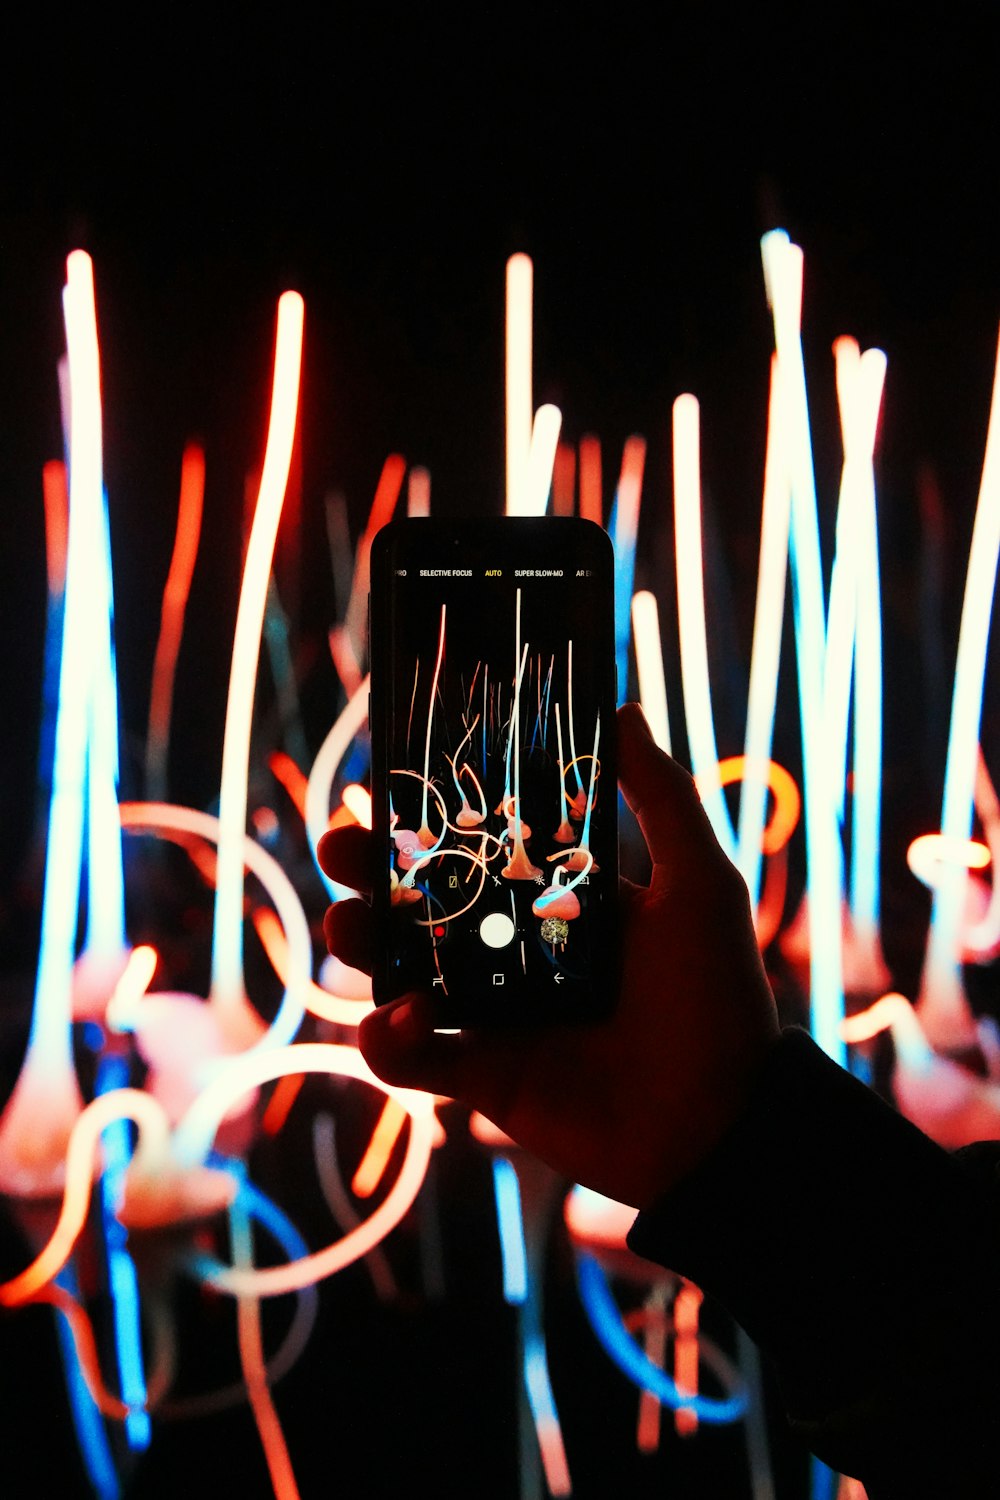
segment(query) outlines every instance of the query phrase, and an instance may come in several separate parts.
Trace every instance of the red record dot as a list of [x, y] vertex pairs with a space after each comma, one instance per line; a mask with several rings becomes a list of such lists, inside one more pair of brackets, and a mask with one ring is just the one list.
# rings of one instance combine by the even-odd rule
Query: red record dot
[[435, 939], [442, 939], [445, 934], [445, 929], [443, 925], [436, 925], [433, 930], [433, 935]]

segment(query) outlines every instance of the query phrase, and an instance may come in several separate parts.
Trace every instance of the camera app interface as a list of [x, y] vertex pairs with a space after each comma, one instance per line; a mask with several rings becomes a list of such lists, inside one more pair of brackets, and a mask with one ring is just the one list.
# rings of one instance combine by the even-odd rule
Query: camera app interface
[[471, 543], [440, 558], [392, 566], [392, 662], [389, 764], [391, 981], [393, 989], [430, 987], [464, 1023], [547, 1009], [561, 1014], [591, 1007], [601, 943], [601, 908], [616, 897], [616, 848], [613, 841], [616, 789], [613, 775], [602, 775], [602, 741], [611, 737], [607, 664], [598, 658], [598, 630], [606, 653], [611, 621], [600, 618], [609, 585], [567, 545], [566, 558], [515, 564]]

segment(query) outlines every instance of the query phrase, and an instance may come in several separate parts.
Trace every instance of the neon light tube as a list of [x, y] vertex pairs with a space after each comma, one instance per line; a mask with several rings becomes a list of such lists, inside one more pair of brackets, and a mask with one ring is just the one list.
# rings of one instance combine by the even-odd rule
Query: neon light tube
[[[698, 1338], [699, 1312], [702, 1300], [702, 1291], [692, 1284], [686, 1283], [678, 1290], [674, 1305], [674, 1374], [678, 1391], [687, 1396], [698, 1397], [699, 1351]], [[674, 1414], [677, 1433], [688, 1436], [697, 1430], [698, 1420], [696, 1409], [692, 1403], [685, 1403]]]
[[[91, 1380], [98, 1367], [95, 1342], [89, 1320], [85, 1320], [90, 1343], [85, 1352], [81, 1351], [81, 1326], [74, 1314], [79, 1309], [75, 1299], [76, 1283], [71, 1269], [67, 1267], [62, 1274], [63, 1286], [51, 1288], [53, 1304], [62, 1315], [56, 1322], [71, 1412], [83, 1463], [97, 1500], [120, 1500], [122, 1492], [109, 1441], [101, 1418], [102, 1414], [121, 1419], [126, 1408], [103, 1412], [91, 1388]], [[89, 1372], [84, 1362], [88, 1355], [91, 1361]]]
[[845, 772], [852, 665], [855, 703], [854, 726], [851, 877], [850, 882], [851, 915], [855, 938], [872, 970], [882, 967], [878, 943], [882, 730], [881, 611], [873, 461], [886, 366], [885, 354], [872, 348], [862, 355], [855, 340], [840, 338], [834, 344], [844, 457], [827, 630], [825, 701], [834, 800], [842, 813], [846, 779]]
[[[328, 1114], [317, 1114], [313, 1121], [313, 1149], [317, 1175], [323, 1195], [334, 1219], [343, 1228], [354, 1229], [361, 1220], [348, 1193], [339, 1170], [337, 1157], [335, 1120]], [[391, 1301], [398, 1297], [399, 1289], [386, 1256], [380, 1246], [376, 1246], [366, 1254], [366, 1266], [380, 1300]], [[308, 1247], [303, 1245], [300, 1255], [308, 1254]]]
[[192, 443], [185, 447], [182, 458], [179, 505], [175, 540], [162, 600], [160, 626], [153, 667], [145, 766], [145, 791], [150, 801], [166, 801], [168, 747], [177, 661], [201, 530], [205, 477], [204, 453], [200, 446]]
[[[302, 1021], [312, 972], [312, 941], [307, 920], [296, 890], [280, 865], [265, 849], [244, 834], [239, 843], [241, 885], [244, 865], [260, 881], [279, 916], [286, 940], [286, 956], [283, 978], [285, 994], [270, 1028], [259, 1022], [259, 1039], [250, 1050], [283, 1046], [295, 1036]], [[153, 832], [189, 835], [221, 844], [222, 836], [221, 820], [196, 810], [168, 804], [123, 803], [120, 808], [122, 827], [131, 832]], [[192, 1057], [193, 1068], [200, 1060]]]
[[984, 869], [990, 864], [991, 856], [989, 848], [977, 840], [933, 833], [919, 836], [908, 845], [906, 858], [908, 867], [915, 876], [931, 890], [937, 889], [942, 879], [942, 867], [946, 865], [958, 866], [963, 869]]
[[533, 294], [533, 263], [527, 255], [518, 252], [507, 260], [506, 274], [505, 363], [506, 492], [506, 514], [515, 514], [522, 491], [531, 441], [534, 408], [532, 384]]
[[592, 521], [599, 526], [603, 526], [603, 505], [601, 448], [599, 439], [592, 435], [585, 435], [579, 441], [579, 511], [582, 518]]
[[492, 1159], [493, 1182], [502, 1262], [504, 1299], [509, 1305], [518, 1306], [524, 1303], [528, 1294], [528, 1272], [520, 1189], [516, 1171], [509, 1159], [500, 1154], [495, 1154]]
[[[971, 831], [975, 776], [987, 651], [1000, 543], [1000, 343], [998, 347], [984, 462], [969, 558], [956, 664], [941, 819], [941, 833], [952, 839], [967, 839]], [[961, 983], [959, 955], [966, 873], [958, 866], [945, 872], [935, 891], [926, 955], [917, 1008], [932, 1045], [943, 1051], [975, 1039], [975, 1026]]]
[[842, 336], [834, 342], [837, 393], [844, 456], [836, 520], [836, 535], [827, 621], [827, 654], [824, 693], [827, 732], [831, 742], [831, 764], [835, 771], [835, 790], [839, 817], [843, 818], [852, 676], [856, 653], [858, 574], [857, 548], [862, 544], [859, 510], [864, 475], [859, 474], [857, 449], [859, 406], [858, 377], [861, 353], [857, 341]]
[[[151, 1422], [146, 1408], [147, 1392], [143, 1355], [138, 1281], [133, 1261], [127, 1247], [127, 1232], [115, 1216], [131, 1152], [130, 1134], [127, 1122], [121, 1118], [111, 1121], [103, 1133], [104, 1167], [100, 1180], [102, 1215], [111, 1295], [120, 1390], [128, 1409], [124, 1421], [126, 1441], [133, 1451], [146, 1451], [151, 1441]], [[109, 1053], [102, 1058], [97, 1074], [96, 1089], [99, 1094], [127, 1085], [129, 1070], [126, 1058]]]
[[699, 406], [693, 395], [681, 395], [673, 404], [673, 456], [675, 548], [680, 638], [681, 671], [687, 736], [693, 771], [697, 779], [703, 804], [722, 848], [730, 859], [736, 859], [736, 840], [718, 773], [718, 757], [712, 709], [706, 631], [703, 568], [699, 447]]
[[386, 1100], [367, 1149], [352, 1179], [352, 1189], [357, 1197], [369, 1197], [375, 1190], [383, 1176], [393, 1149], [407, 1118], [406, 1113], [397, 1100], [390, 1097]]
[[316, 848], [329, 823], [332, 787], [341, 763], [357, 733], [367, 721], [369, 680], [366, 676], [331, 727], [313, 762], [306, 792], [306, 827], [309, 843], [317, 869], [332, 900], [355, 895], [354, 891], [329, 879], [321, 869], [316, 858]]
[[800, 330], [803, 257], [800, 249], [790, 243], [784, 231], [777, 230], [763, 236], [762, 251], [766, 286], [774, 324], [778, 374], [778, 407], [788, 459], [791, 490], [790, 552], [800, 714], [804, 762], [804, 790], [808, 880], [807, 896], [810, 963], [810, 1028], [815, 1039], [832, 1059], [844, 1066], [847, 1053], [839, 1030], [844, 1013], [841, 940], [842, 853], [837, 826], [831, 768], [824, 733], [822, 690], [825, 668], [825, 609], [808, 407]]
[[[353, 969], [350, 974], [359, 976], [366, 990], [364, 995], [342, 993], [332, 983], [316, 984], [309, 978], [302, 986], [301, 994], [305, 1008], [318, 1017], [340, 1025], [357, 1026], [361, 1020], [373, 1007], [370, 978]], [[255, 907], [253, 911], [254, 927], [268, 960], [286, 990], [290, 988], [288, 946], [280, 919], [268, 907]], [[332, 957], [328, 957], [323, 964], [321, 975], [337, 972]]]
[[271, 410], [259, 492], [247, 550], [236, 625], [226, 714], [219, 812], [220, 829], [210, 999], [234, 1046], [241, 1047], [259, 1038], [263, 1024], [246, 1001], [243, 971], [243, 842], [246, 828], [248, 759], [257, 670], [270, 569], [290, 465], [297, 412], [305, 305], [297, 293], [287, 292], [279, 299]]
[[61, 598], [65, 588], [68, 551], [68, 525], [69, 497], [66, 465], [62, 461], [55, 460], [45, 463], [42, 470], [47, 580], [48, 592], [54, 598]]
[[552, 1496], [568, 1496], [573, 1493], [561, 1428], [552, 1389], [544, 1340], [540, 1329], [534, 1328], [525, 1338], [522, 1363], [524, 1384], [540, 1449], [547, 1487]]
[[211, 1257], [196, 1254], [191, 1263], [196, 1273], [214, 1286], [235, 1296], [248, 1292], [261, 1296], [281, 1295], [341, 1270], [372, 1248], [399, 1222], [418, 1194], [429, 1162], [434, 1134], [432, 1095], [384, 1085], [376, 1078], [355, 1048], [323, 1043], [304, 1043], [256, 1054], [246, 1053], [225, 1060], [224, 1070], [203, 1090], [174, 1132], [174, 1157], [183, 1169], [204, 1160], [219, 1125], [238, 1098], [251, 1089], [286, 1074], [319, 1072], [354, 1078], [396, 1098], [411, 1117], [405, 1157], [393, 1187], [370, 1216], [331, 1245], [289, 1265], [246, 1271], [223, 1265]]
[[993, 875], [987, 908], [978, 922], [970, 925], [965, 932], [965, 948], [974, 952], [988, 954], [1000, 938], [1000, 880], [997, 873], [1000, 869], [1000, 804], [980, 748], [977, 761], [974, 801], [988, 844], [988, 855], [993, 864]]
[[103, 542], [99, 378], [92, 262], [79, 250], [68, 257], [64, 307], [73, 390], [70, 445], [72, 453], [63, 634], [38, 964], [33, 1013], [27, 1051], [18, 1081], [0, 1119], [0, 1189], [11, 1194], [35, 1196], [57, 1193], [62, 1183], [67, 1142], [83, 1104], [74, 1069], [70, 1041], [72, 976], [76, 947], [87, 779], [86, 758], [94, 664], [98, 657], [95, 614], [89, 594], [90, 576], [99, 575]]
[[631, 609], [633, 639], [641, 705], [656, 744], [667, 753], [671, 754], [671, 745], [665, 679], [657, 602], [654, 594], [647, 590], [640, 590], [633, 595]]
[[[645, 1329], [645, 1356], [661, 1369], [665, 1365], [667, 1346], [667, 1311], [668, 1289], [672, 1287], [672, 1279], [665, 1276], [651, 1286], [643, 1308], [641, 1320]], [[656, 1396], [644, 1388], [640, 1393], [636, 1440], [639, 1451], [645, 1453], [655, 1452], [659, 1445], [661, 1429], [661, 1406]]]
[[552, 472], [552, 504], [553, 514], [559, 516], [572, 516], [574, 511], [576, 456], [574, 448], [568, 443], [558, 442]]
[[56, 719], [59, 707], [59, 683], [67, 561], [69, 496], [66, 466], [60, 460], [44, 464], [42, 471], [47, 579], [47, 597], [37, 780], [39, 796], [37, 819], [46, 815], [51, 794]]
[[[209, 1163], [226, 1171], [239, 1171], [238, 1195], [244, 1206], [290, 1260], [308, 1254], [308, 1245], [294, 1225], [279, 1208], [237, 1169], [229, 1159], [213, 1155]], [[297, 1291], [295, 1311], [281, 1344], [266, 1365], [267, 1378], [272, 1387], [292, 1369], [304, 1351], [316, 1322], [320, 1294], [311, 1282]], [[216, 1391], [155, 1402], [156, 1410], [169, 1419], [201, 1417], [246, 1404], [246, 1388], [243, 1381], [237, 1381]]]
[[[331, 634], [331, 647], [334, 651], [336, 661], [346, 642], [357, 674], [367, 655], [367, 619], [370, 582], [370, 551], [375, 534], [391, 520], [397, 506], [406, 470], [405, 458], [397, 454], [389, 454], [382, 467], [364, 532], [358, 542], [349, 597], [342, 627], [335, 627]], [[335, 639], [339, 644], [334, 648]]]
[[263, 639], [267, 649], [276, 698], [276, 707], [281, 731], [285, 745], [297, 761], [304, 763], [308, 761], [309, 753], [302, 721], [301, 709], [291, 646], [291, 634], [288, 617], [282, 604], [273, 570], [268, 579], [263, 630]]
[[[264, 1358], [259, 1299], [254, 1294], [239, 1295], [237, 1307], [238, 1341], [241, 1367], [251, 1408], [262, 1446], [276, 1500], [299, 1500], [299, 1493], [287, 1446], [270, 1392]], [[247, 1272], [253, 1269], [253, 1240], [249, 1209], [238, 1192], [228, 1211], [234, 1264]]]
[[276, 750], [269, 755], [267, 761], [268, 766], [277, 781], [281, 784], [304, 824], [306, 819], [306, 804], [307, 778], [293, 759], [284, 751]]
[[407, 493], [407, 513], [411, 518], [430, 515], [431, 489], [431, 475], [425, 467], [415, 466], [409, 470]]
[[88, 789], [86, 878], [87, 894], [87, 929], [83, 961], [92, 969], [115, 976], [127, 948], [124, 907], [124, 877], [120, 828], [117, 809], [119, 760], [117, 684], [113, 640], [113, 598], [107, 497], [102, 484], [100, 513], [101, 545], [91, 577], [89, 595], [95, 614], [96, 649], [88, 717], [87, 778]]
[[591, 1255], [578, 1252], [576, 1266], [581, 1299], [598, 1339], [605, 1351], [636, 1385], [654, 1392], [663, 1403], [675, 1411], [681, 1407], [690, 1407], [699, 1421], [713, 1425], [726, 1425], [743, 1417], [746, 1409], [746, 1393], [738, 1373], [719, 1359], [719, 1363], [729, 1378], [733, 1393], [720, 1399], [699, 1395], [692, 1397], [679, 1390], [672, 1377], [645, 1358], [624, 1328], [618, 1308], [599, 1262]]
[[779, 398], [777, 357], [772, 355], [771, 366], [760, 547], [744, 747], [744, 768], [739, 807], [737, 864], [748, 888], [755, 925], [760, 897], [762, 839], [766, 808], [766, 769], [771, 756], [786, 587], [790, 515], [789, 461]]
[[123, 1117], [131, 1118], [140, 1126], [149, 1159], [166, 1162], [169, 1157], [169, 1129], [166, 1117], [159, 1103], [138, 1089], [120, 1089], [102, 1095], [91, 1102], [79, 1115], [68, 1142], [65, 1161], [65, 1186], [60, 1214], [50, 1239], [30, 1265], [17, 1276], [0, 1285], [0, 1306], [20, 1306], [56, 1276], [65, 1264], [85, 1223], [91, 1190], [91, 1181], [99, 1138], [108, 1125]]
[[523, 467], [521, 488], [508, 507], [508, 515], [544, 515], [547, 508], [562, 418], [559, 408], [550, 404], [539, 406], [534, 419], [527, 456]]
[[634, 435], [626, 440], [623, 450], [622, 465], [610, 525], [614, 547], [616, 664], [619, 706], [624, 702], [628, 692], [630, 621], [630, 605], [634, 587], [635, 562], [646, 446], [644, 438]]

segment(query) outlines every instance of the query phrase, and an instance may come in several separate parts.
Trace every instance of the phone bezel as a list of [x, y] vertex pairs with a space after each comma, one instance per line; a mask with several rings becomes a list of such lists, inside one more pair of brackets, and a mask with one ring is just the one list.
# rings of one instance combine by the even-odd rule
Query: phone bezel
[[[374, 537], [370, 560], [370, 711], [373, 831], [376, 842], [376, 872], [389, 860], [389, 715], [391, 671], [391, 591], [395, 568], [417, 566], [431, 553], [438, 561], [447, 550], [488, 549], [500, 566], [541, 568], [556, 561], [591, 570], [590, 591], [604, 617], [594, 632], [601, 645], [586, 667], [602, 710], [601, 773], [612, 787], [618, 786], [615, 746], [616, 677], [614, 639], [614, 557], [610, 537], [600, 526], [580, 518], [544, 516], [479, 519], [407, 518], [391, 522]], [[471, 1009], [478, 1026], [599, 1018], [611, 1008], [617, 976], [618, 916], [617, 790], [609, 803], [602, 846], [611, 898], [601, 904], [601, 941], [595, 953], [588, 1002], [562, 1005], [547, 990], [543, 1006], [532, 986], [525, 985], [515, 1002], [509, 996], [495, 1009], [481, 998], [472, 1008], [457, 997], [439, 1001], [443, 1024], [468, 1025]], [[391, 969], [389, 881], [376, 878], [372, 898], [375, 937], [374, 998], [380, 1004], [396, 998]]]

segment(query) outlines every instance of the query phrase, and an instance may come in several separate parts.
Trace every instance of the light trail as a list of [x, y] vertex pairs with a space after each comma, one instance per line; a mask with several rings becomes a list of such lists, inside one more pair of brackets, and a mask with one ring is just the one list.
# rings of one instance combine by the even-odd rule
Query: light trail
[[599, 439], [592, 435], [586, 435], [579, 441], [579, 511], [581, 518], [589, 520], [599, 526], [603, 526], [603, 502], [601, 448]]
[[350, 783], [343, 788], [342, 795], [343, 806], [350, 811], [359, 825], [369, 830], [372, 828], [372, 805], [370, 793], [362, 786], [356, 783]]
[[383, 464], [364, 531], [357, 545], [349, 599], [345, 612], [343, 626], [335, 626], [331, 634], [340, 644], [335, 650], [335, 660], [341, 652], [350, 654], [357, 677], [367, 656], [368, 645], [367, 632], [368, 597], [370, 586], [370, 553], [375, 534], [392, 519], [397, 507], [406, 471], [406, 460], [399, 454], [390, 454]]
[[[342, 996], [308, 979], [301, 987], [301, 1000], [304, 1008], [317, 1017], [341, 1025], [356, 1027], [360, 1021], [375, 1005], [370, 997], [361, 1000], [347, 996]], [[258, 906], [253, 909], [252, 918], [255, 930], [270, 964], [287, 991], [291, 985], [288, 946], [280, 918], [267, 907]]]
[[840, 925], [842, 886], [842, 854], [835, 814], [834, 781], [824, 734], [822, 693], [825, 671], [825, 607], [807, 396], [801, 340], [802, 254], [783, 231], [773, 231], [762, 238], [762, 253], [766, 287], [773, 320], [777, 359], [777, 414], [783, 428], [781, 443], [787, 458], [791, 499], [789, 536], [799, 704], [804, 762], [804, 789], [808, 879], [807, 894], [810, 972], [810, 1028], [815, 1039], [831, 1058], [843, 1065], [847, 1055], [839, 1029], [844, 1011]]
[[647, 590], [640, 590], [633, 595], [631, 609], [633, 640], [641, 705], [655, 742], [665, 753], [671, 754], [671, 744], [665, 678], [657, 601], [654, 594]]
[[861, 353], [854, 339], [840, 338], [834, 345], [844, 458], [828, 616], [825, 695], [834, 797], [842, 809], [846, 784], [846, 750], [852, 665], [854, 690], [851, 859], [849, 888], [853, 941], [873, 975], [883, 968], [878, 936], [879, 912], [882, 734], [882, 637], [878, 543], [874, 473], [874, 452], [886, 370], [886, 356], [877, 348]]
[[269, 576], [291, 460], [297, 414], [303, 337], [304, 304], [297, 292], [285, 292], [279, 300], [270, 417], [259, 491], [247, 550], [236, 623], [226, 713], [219, 809], [219, 844], [210, 997], [220, 1023], [235, 1046], [243, 1047], [260, 1039], [264, 1025], [246, 1001], [243, 967], [243, 852], [247, 811], [247, 782], [254, 697]]
[[519, 1181], [515, 1168], [508, 1158], [498, 1152], [492, 1156], [492, 1172], [502, 1266], [504, 1300], [508, 1305], [519, 1306], [527, 1299], [529, 1286], [527, 1258]]
[[557, 406], [546, 404], [539, 407], [534, 418], [529, 446], [522, 473], [521, 488], [508, 507], [508, 516], [540, 516], [546, 513], [562, 419], [562, 414]]
[[410, 1117], [409, 1135], [404, 1159], [391, 1190], [370, 1216], [330, 1246], [284, 1266], [244, 1270], [223, 1265], [210, 1256], [195, 1255], [191, 1267], [212, 1286], [236, 1296], [248, 1292], [261, 1296], [278, 1296], [338, 1272], [372, 1248], [399, 1222], [414, 1200], [423, 1180], [434, 1141], [433, 1096], [385, 1085], [376, 1078], [355, 1048], [323, 1043], [304, 1043], [256, 1054], [245, 1053], [228, 1061], [224, 1071], [204, 1089], [174, 1133], [174, 1151], [181, 1166], [191, 1166], [205, 1159], [218, 1126], [240, 1095], [274, 1078], [293, 1073], [320, 1073], [356, 1079], [399, 1100]]
[[747, 885], [755, 922], [760, 898], [762, 840], [767, 794], [766, 769], [771, 757], [786, 590], [790, 516], [789, 458], [780, 407], [777, 355], [771, 355], [767, 433], [758, 574], [750, 668], [744, 750], [744, 769], [739, 806], [737, 865]]
[[533, 427], [533, 263], [527, 255], [519, 253], [509, 257], [506, 268], [505, 372], [506, 484], [506, 514], [516, 515], [523, 490]]
[[117, 1089], [104, 1094], [93, 1100], [79, 1116], [70, 1136], [65, 1156], [65, 1186], [61, 1211], [49, 1240], [32, 1263], [17, 1276], [0, 1285], [0, 1305], [11, 1307], [21, 1305], [56, 1276], [65, 1264], [85, 1223], [99, 1138], [106, 1127], [125, 1117], [139, 1125], [143, 1164], [165, 1169], [170, 1159], [169, 1128], [166, 1115], [157, 1101], [138, 1089]]
[[740, 1375], [719, 1352], [704, 1347], [701, 1353], [728, 1390], [728, 1395], [716, 1398], [681, 1391], [673, 1378], [646, 1357], [627, 1333], [604, 1272], [598, 1260], [590, 1253], [578, 1252], [576, 1261], [578, 1284], [582, 1302], [601, 1345], [623, 1372], [638, 1386], [653, 1391], [663, 1403], [675, 1411], [683, 1407], [689, 1408], [698, 1420], [708, 1425], [725, 1425], [743, 1418], [746, 1411], [746, 1392]]
[[[257, 1037], [249, 1050], [280, 1047], [291, 1041], [301, 1025], [312, 972], [312, 941], [306, 916], [297, 893], [285, 871], [264, 848], [244, 834], [239, 843], [241, 889], [244, 866], [261, 882], [280, 919], [286, 942], [284, 973], [285, 993], [278, 1011], [269, 1027], [255, 1015]], [[199, 811], [169, 804], [123, 803], [120, 808], [121, 825], [128, 832], [191, 836], [221, 845], [223, 834], [221, 820]], [[219, 1011], [215, 1007], [211, 1013], [224, 1043], [230, 1036], [219, 1023]], [[193, 1072], [202, 1060], [194, 1055], [191, 1060]], [[135, 1010], [141, 1016], [141, 1001]]]
[[[1000, 544], [1000, 346], [999, 342], [984, 461], [968, 565], [956, 661], [940, 830], [948, 839], [967, 839], [971, 831], [976, 768], [989, 633]], [[975, 1041], [975, 1026], [961, 981], [960, 947], [966, 872], [958, 865], [944, 869], [935, 891], [917, 1011], [932, 1043], [944, 1051]]]
[[[267, 1465], [275, 1500], [299, 1500], [299, 1491], [283, 1431], [271, 1395], [263, 1350], [259, 1297], [244, 1291], [237, 1296], [237, 1325], [241, 1370]], [[238, 1192], [229, 1208], [230, 1233], [234, 1265], [245, 1272], [252, 1272], [254, 1263], [251, 1215], [242, 1195]]]
[[[71, 475], [62, 643], [39, 949], [33, 1012], [27, 1050], [18, 1081], [0, 1119], [0, 1190], [17, 1195], [50, 1196], [61, 1188], [68, 1137], [84, 1105], [73, 1063], [70, 1034], [72, 978], [75, 957], [88, 778], [87, 753], [97, 664], [101, 658], [98, 617], [106, 555], [104, 544], [100, 377], [92, 262], [83, 251], [74, 251], [67, 260], [67, 283], [63, 294], [70, 376], [73, 392], [70, 432]], [[91, 579], [98, 579], [96, 602], [91, 590]]]
[[357, 894], [349, 888], [333, 881], [322, 871], [316, 858], [317, 846], [329, 823], [332, 788], [339, 768], [355, 737], [368, 718], [369, 678], [365, 677], [334, 722], [314, 759], [309, 775], [305, 798], [307, 835], [317, 870], [331, 898], [335, 900]]
[[389, 1096], [386, 1100], [367, 1148], [355, 1172], [351, 1185], [356, 1196], [363, 1198], [370, 1197], [381, 1181], [386, 1169], [393, 1149], [401, 1133], [407, 1118], [406, 1112], [398, 1100]]
[[574, 500], [576, 469], [576, 457], [575, 450], [570, 444], [560, 441], [557, 445], [552, 473], [552, 511], [555, 516], [571, 516], [574, 512]]
[[415, 466], [409, 470], [407, 493], [407, 514], [411, 517], [425, 517], [430, 514], [431, 502], [431, 475], [425, 467]]
[[428, 704], [425, 746], [421, 814], [421, 823], [417, 833], [417, 840], [425, 850], [438, 842], [430, 829], [428, 818], [428, 806], [430, 779], [429, 774], [430, 748], [438, 684], [445, 651], [446, 635], [446, 605], [442, 604], [441, 608], [438, 645]]
[[[614, 548], [615, 628], [615, 646], [618, 698], [619, 706], [624, 702], [628, 690], [630, 623], [630, 604], [634, 588], [635, 563], [646, 449], [645, 440], [636, 434], [626, 440], [610, 526]], [[572, 733], [572, 714], [569, 726]]]
[[148, 800], [165, 801], [167, 792], [167, 762], [176, 670], [186, 611], [201, 532], [205, 479], [205, 453], [197, 443], [186, 445], [182, 458], [179, 503], [175, 541], [162, 601], [160, 627], [154, 660], [145, 759], [145, 790]]
[[685, 720], [692, 770], [698, 782], [701, 798], [719, 843], [731, 861], [736, 859], [736, 838], [718, 774], [718, 755], [711, 702], [704, 591], [699, 444], [699, 405], [692, 395], [681, 395], [673, 404], [674, 531], [682, 682], [685, 710]]

